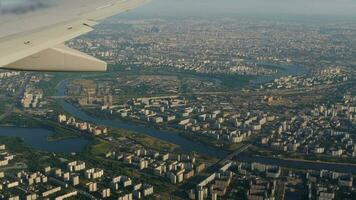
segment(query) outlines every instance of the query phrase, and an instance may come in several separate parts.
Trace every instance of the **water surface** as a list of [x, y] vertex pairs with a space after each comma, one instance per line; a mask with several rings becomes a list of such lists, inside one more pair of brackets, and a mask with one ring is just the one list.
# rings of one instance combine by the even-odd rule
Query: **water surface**
[[[55, 133], [47, 129], [35, 128], [29, 128], [7, 127], [0, 127], [0, 136], [12, 137], [16, 137], [20, 138], [28, 145], [34, 148], [42, 151], [53, 152], [79, 152], [83, 150], [91, 142], [83, 138], [66, 139], [57, 141], [48, 141], [48, 137]], [[0, 141], [1, 144], [1, 138]]]
[[[170, 143], [175, 144], [179, 146], [178, 150], [187, 153], [195, 152], [203, 155], [210, 156], [217, 158], [222, 158], [228, 154], [226, 151], [208, 146], [197, 141], [194, 141], [187, 138], [176, 133], [165, 131], [158, 130], [140, 125], [135, 124], [131, 122], [126, 122], [118, 120], [113, 120], [101, 119], [97, 117], [88, 114], [66, 100], [64, 99], [58, 99], [58, 102], [66, 112], [70, 113], [70, 115], [81, 120], [99, 125], [113, 128], [117, 128], [129, 130], [137, 133], [146, 135], [166, 141]], [[57, 87], [57, 96], [65, 96], [66, 86], [68, 84], [68, 80], [63, 80]]]

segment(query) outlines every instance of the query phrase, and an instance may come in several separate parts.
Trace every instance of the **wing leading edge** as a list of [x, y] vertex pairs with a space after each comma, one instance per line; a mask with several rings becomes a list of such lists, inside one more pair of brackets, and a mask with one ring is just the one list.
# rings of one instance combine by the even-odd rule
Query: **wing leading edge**
[[106, 63], [88, 55], [64, 46], [63, 42], [92, 31], [94, 26], [101, 20], [119, 13], [127, 11], [149, 2], [151, 0], [132, 0], [120, 1], [114, 0], [112, 1], [105, 1], [105, 4], [101, 5], [94, 10], [89, 11], [85, 13], [78, 14], [78, 16], [68, 21], [62, 22], [28, 31], [0, 38], [0, 67], [13, 70], [44, 71], [106, 71], [107, 67]]

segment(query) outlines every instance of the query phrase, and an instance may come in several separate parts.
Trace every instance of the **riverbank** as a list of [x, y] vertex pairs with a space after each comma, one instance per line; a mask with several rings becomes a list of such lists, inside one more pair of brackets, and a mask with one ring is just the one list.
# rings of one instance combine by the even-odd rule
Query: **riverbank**
[[[58, 98], [57, 101], [64, 111], [74, 117], [84, 121], [98, 125], [107, 127], [113, 129], [122, 129], [132, 131], [140, 134], [147, 135], [151, 137], [159, 139], [179, 146], [176, 150], [185, 153], [195, 152], [203, 155], [210, 156], [218, 158], [222, 158], [228, 154], [228, 152], [215, 148], [210, 147], [201, 143], [193, 141], [177, 134], [172, 133], [167, 131], [162, 131], [138, 125], [133, 123], [125, 122], [114, 120], [109, 120], [103, 119], [88, 115], [86, 112], [84, 112], [71, 103], [62, 98]], [[57, 90], [57, 96], [65, 97], [66, 86], [70, 80], [64, 80], [58, 84], [56, 88]]]
[[48, 119], [41, 119], [31, 116], [24, 115], [22, 114], [14, 113], [9, 116], [1, 121], [0, 126], [1, 127], [14, 127], [21, 128], [34, 128], [45, 129], [50, 131], [54, 133], [50, 135], [49, 135], [47, 139], [49, 141], [58, 141], [62, 140], [78, 138], [82, 136], [79, 131], [66, 127], [64, 127], [60, 125], [55, 122]]
[[328, 162], [316, 160], [317, 161], [309, 160], [301, 159], [285, 158], [281, 158], [281, 160], [290, 161], [304, 162], [311, 163], [326, 164], [332, 164], [330, 165], [336, 164], [342, 166], [351, 166], [356, 167], [356, 164], [350, 163], [342, 163]]
[[[101, 126], [104, 126], [113, 129], [118, 128], [135, 132], [162, 140], [179, 146], [178, 151], [187, 152], [197, 152], [197, 153], [218, 158], [224, 158], [229, 152], [223, 149], [215, 147], [209, 140], [211, 138], [206, 138], [203, 142], [192, 137], [187, 137], [187, 134], [181, 134], [174, 130], [161, 128], [157, 130], [157, 127], [136, 125], [138, 123], [127, 121], [123, 121], [112, 119], [104, 119], [95, 115], [91, 115], [82, 110], [69, 101], [64, 98], [57, 98], [56, 101], [62, 108], [63, 112], [78, 119]], [[56, 90], [56, 97], [66, 97], [66, 86], [70, 83], [70, 79], [65, 79], [57, 83]], [[302, 67], [294, 66], [287, 68], [280, 73], [276, 74], [276, 76], [282, 76], [285, 74], [296, 74], [303, 73]], [[230, 79], [227, 81], [225, 76], [217, 76], [211, 77], [205, 74], [204, 73], [203, 78], [214, 79], [217, 84], [229, 85]], [[252, 87], [256, 83], [250, 83], [253, 81], [249, 78], [256, 80], [260, 77], [248, 77], [249, 81], [243, 81]], [[179, 71], [180, 72], [174, 72], [175, 75], [192, 75], [197, 76], [202, 74], [191, 74]], [[120, 68], [122, 73], [133, 74], [137, 75], [137, 73], [133, 73], [132, 67], [130, 71], [128, 71], [124, 68]], [[143, 72], [138, 69], [138, 73], [147, 75], [153, 72]], [[236, 80], [233, 78], [233, 84], [237, 84]], [[234, 150], [234, 147], [226, 149], [230, 150]], [[104, 75], [99, 73], [98, 77]], [[235, 78], [240, 78], [242, 77], [232, 76]], [[156, 72], [162, 73], [160, 70]], [[112, 73], [108, 76], [116, 74]], [[82, 77], [86, 79], [86, 76]], [[231, 91], [231, 87], [230, 89], [227, 91]], [[90, 77], [97, 76], [94, 75]]]
[[160, 124], [155, 124], [149, 123], [145, 121], [134, 119], [123, 118], [118, 115], [111, 114], [108, 112], [102, 111], [96, 108], [79, 108], [79, 105], [70, 102], [79, 109], [91, 116], [97, 118], [108, 120], [115, 120], [120, 121], [126, 123], [137, 124], [135, 125], [140, 126], [158, 130], [161, 131], [168, 132], [172, 134], [177, 134], [187, 139], [215, 148], [219, 149], [228, 153], [234, 151], [239, 148], [242, 144], [233, 144], [226, 142], [222, 145], [218, 143], [218, 141], [213, 138], [207, 136], [201, 135], [195, 135], [191, 132], [184, 131], [180, 129], [170, 126], [167, 122]]
[[263, 157], [276, 158], [287, 160], [289, 159], [299, 161], [317, 162], [324, 163], [328, 163], [335, 164], [333, 163], [349, 165], [355, 165], [356, 167], [356, 161], [352, 158], [333, 157], [329, 155], [321, 154], [310, 154], [306, 155], [301, 153], [293, 152], [287, 152], [268, 149], [269, 148], [258, 146], [252, 146], [245, 154], [259, 156]]
[[336, 163], [317, 161], [312, 161], [300, 159], [291, 159], [275, 158], [259, 156], [249, 155], [245, 153], [244, 153], [237, 156], [236, 159], [237, 160], [242, 162], [246, 162], [250, 163], [255, 162], [269, 165], [273, 165], [280, 166], [286, 168], [294, 168], [306, 170], [326, 170], [339, 172], [356, 174], [356, 164]]
[[80, 152], [84, 150], [86, 146], [90, 144], [91, 140], [87, 138], [83, 137], [76, 138], [72, 139], [59, 140], [53, 141], [49, 141], [47, 138], [55, 133], [47, 129], [39, 128], [30, 128], [8, 127], [0, 127], [0, 137], [13, 138], [17, 138], [22, 141], [28, 146], [37, 150], [40, 151], [59, 153], [65, 153]]

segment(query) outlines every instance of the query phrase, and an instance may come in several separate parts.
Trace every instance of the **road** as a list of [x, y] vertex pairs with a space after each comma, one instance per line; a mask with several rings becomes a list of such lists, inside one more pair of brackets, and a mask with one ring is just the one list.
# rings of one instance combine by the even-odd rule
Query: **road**
[[23, 84], [18, 91], [18, 92], [14, 98], [14, 100], [9, 108], [1, 115], [0, 116], [0, 120], [2, 120], [10, 115], [16, 106], [17, 103], [20, 102], [23, 95], [25, 91], [27, 85], [29, 84], [30, 79], [27, 75], [27, 77], [25, 77], [25, 80]]
[[223, 159], [221, 160], [216, 164], [221, 165], [222, 165], [226, 163], [228, 161], [233, 159], [234, 157], [248, 149], [251, 145], [252, 144], [248, 144], [244, 145], [238, 149], [236, 150], [232, 153], [227, 156]]
[[213, 173], [217, 171], [225, 164], [230, 160], [231, 160], [236, 156], [248, 149], [252, 144], [247, 144], [243, 145], [239, 148], [222, 159], [216, 163], [207, 168], [205, 171], [208, 174]]

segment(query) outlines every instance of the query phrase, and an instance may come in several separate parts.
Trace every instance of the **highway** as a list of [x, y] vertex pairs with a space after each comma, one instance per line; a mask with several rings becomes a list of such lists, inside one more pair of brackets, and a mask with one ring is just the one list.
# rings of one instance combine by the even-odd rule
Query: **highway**
[[236, 156], [248, 149], [251, 145], [252, 144], [248, 144], [244, 145], [238, 149], [236, 150], [232, 153], [227, 156], [223, 159], [221, 160], [216, 164], [221, 165], [222, 165], [226, 163], [227, 161], [231, 160]]
[[216, 163], [208, 167], [205, 171], [208, 174], [213, 173], [217, 171], [225, 164], [230, 160], [231, 160], [236, 156], [248, 149], [252, 144], [245, 144], [233, 152], [227, 155], [227, 156], [220, 160]]

